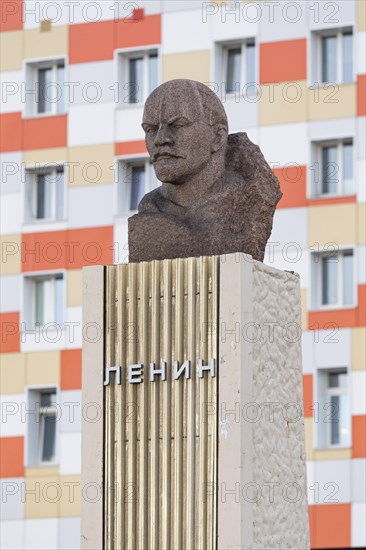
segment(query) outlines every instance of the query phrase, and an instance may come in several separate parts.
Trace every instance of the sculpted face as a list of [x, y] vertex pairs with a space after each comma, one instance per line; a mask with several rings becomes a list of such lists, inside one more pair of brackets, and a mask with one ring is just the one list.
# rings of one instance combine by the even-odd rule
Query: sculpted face
[[183, 84], [179, 81], [173, 81], [161, 86], [150, 95], [145, 106], [142, 126], [145, 132], [146, 145], [154, 166], [157, 178], [162, 182], [180, 185], [202, 172], [210, 160], [215, 149], [215, 142], [217, 138], [217, 129], [209, 124], [205, 117], [201, 102], [197, 100], [197, 95], [189, 84]]

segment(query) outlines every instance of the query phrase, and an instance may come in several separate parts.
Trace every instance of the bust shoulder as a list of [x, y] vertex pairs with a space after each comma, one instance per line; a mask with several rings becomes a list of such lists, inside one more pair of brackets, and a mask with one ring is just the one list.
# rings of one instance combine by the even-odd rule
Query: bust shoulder
[[165, 200], [161, 192], [160, 186], [145, 195], [140, 202], [138, 208], [138, 213], [142, 213], [159, 212], [161, 211], [161, 207]]

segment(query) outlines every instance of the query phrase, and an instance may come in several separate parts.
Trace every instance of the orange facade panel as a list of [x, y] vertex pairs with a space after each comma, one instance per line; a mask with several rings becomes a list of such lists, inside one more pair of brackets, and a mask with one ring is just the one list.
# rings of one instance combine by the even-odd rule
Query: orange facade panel
[[288, 208], [312, 206], [319, 206], [341, 204], [355, 203], [357, 198], [356, 195], [343, 196], [327, 198], [328, 197], [307, 198], [307, 165], [291, 165], [277, 168], [274, 169], [274, 173], [280, 182], [281, 189], [283, 196], [278, 204], [277, 208]]
[[290, 81], [297, 81], [306, 80], [307, 76], [307, 47], [306, 38], [302, 39], [264, 43], [260, 45], [260, 84]]
[[61, 390], [74, 390], [81, 389], [82, 369], [82, 353], [81, 349], [72, 349], [68, 350], [61, 350]]
[[22, 150], [22, 117], [21, 112], [15, 112], [13, 113], [6, 113], [0, 115], [0, 152], [7, 152], [18, 151]]
[[113, 263], [113, 226], [104, 226], [71, 230], [37, 233], [22, 234], [21, 256], [22, 272], [49, 270], [72, 269], [79, 269], [87, 265], [92, 265], [109, 264]]
[[304, 417], [313, 417], [313, 375], [303, 375], [303, 389], [304, 411]]
[[358, 304], [356, 308], [333, 310], [310, 311], [308, 314], [308, 327], [315, 327], [321, 329], [326, 328], [330, 324], [335, 325], [339, 328], [344, 328], [361, 326], [365, 326], [366, 316], [366, 285], [358, 285]]
[[20, 321], [20, 316], [19, 312], [8, 312], [4, 313], [0, 313], [0, 318], [1, 348], [1, 353], [11, 353], [20, 351], [20, 329], [19, 325]]
[[115, 22], [114, 20], [110, 20], [91, 23], [74, 24], [69, 26], [69, 64], [93, 62], [113, 59]]
[[364, 75], [358, 75], [357, 78], [357, 115], [360, 116], [365, 116], [366, 114], [366, 74], [362, 74]]
[[351, 545], [351, 504], [322, 504], [320, 505], [309, 506], [310, 536], [310, 544], [312, 549], [331, 548], [349, 548]]
[[147, 153], [146, 145], [144, 140], [137, 141], [119, 142], [115, 144], [115, 156], [126, 155], [131, 155], [138, 154]]
[[0, 437], [0, 478], [20, 477], [24, 477], [24, 437]]
[[140, 10], [136, 10], [131, 17], [123, 18], [117, 21], [116, 30], [116, 40], [115, 47], [120, 48], [139, 47], [148, 45], [161, 44], [161, 15], [159, 14], [147, 16], [143, 16]]
[[362, 458], [366, 457], [366, 415], [358, 415], [356, 416], [352, 416], [352, 458]]
[[9, 31], [22, 30], [23, 26], [23, 0], [0, 0], [0, 11], [1, 15], [0, 24], [0, 31], [3, 32]]
[[45, 117], [41, 117], [25, 119], [23, 121], [23, 149], [28, 150], [41, 149], [59, 147], [65, 147], [67, 144], [67, 114]]
[[301, 166], [287, 166], [274, 169], [274, 172], [280, 182], [281, 190], [283, 195], [278, 205], [278, 208], [285, 208], [302, 207], [307, 205], [306, 188], [306, 165]]

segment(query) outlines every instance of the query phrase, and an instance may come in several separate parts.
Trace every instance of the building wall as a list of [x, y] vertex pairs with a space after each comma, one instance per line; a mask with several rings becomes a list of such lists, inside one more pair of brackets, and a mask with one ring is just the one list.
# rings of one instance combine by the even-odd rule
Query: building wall
[[[265, 262], [275, 267], [299, 272], [302, 298], [303, 361], [311, 542], [313, 548], [358, 547], [366, 544], [362, 523], [366, 506], [364, 483], [366, 467], [365, 354], [366, 337], [365, 212], [365, 44], [366, 38], [365, 3], [352, 0], [323, 3], [288, 3], [270, 8], [269, 3], [256, 2], [138, 1], [133, 12], [130, 2], [82, 3], [73, 10], [62, 2], [1, 1], [1, 78], [2, 88], [1, 139], [2, 167], [1, 190], [1, 322], [2, 326], [1, 381], [2, 417], [0, 446], [2, 491], [1, 530], [2, 548], [77, 548], [79, 544], [81, 373], [81, 270], [84, 265], [119, 263], [127, 260], [127, 216], [118, 214], [116, 160], [146, 155], [141, 119], [142, 105], [128, 105], [116, 53], [152, 48], [159, 52], [159, 82], [175, 78], [193, 78], [209, 84], [219, 93], [228, 115], [231, 132], [244, 131], [259, 145], [278, 176], [284, 195], [279, 204]], [[336, 367], [348, 368], [348, 391], [351, 407], [351, 444], [346, 448], [317, 448], [317, 434], [326, 420], [318, 402], [319, 371]], [[65, 219], [48, 223], [27, 223], [24, 212], [26, 180], [24, 170], [38, 163], [66, 163]], [[318, 199], [312, 195], [311, 186], [314, 170], [314, 142], [352, 137], [355, 187], [351, 194]], [[29, 388], [56, 387], [61, 416], [58, 428], [57, 466], [29, 466]], [[319, 285], [312, 254], [330, 248], [353, 249], [355, 300], [351, 307], [319, 308], [314, 301]], [[64, 59], [68, 94], [65, 113], [38, 117], [29, 116], [30, 83], [25, 86], [27, 63], [48, 59]], [[63, 328], [32, 333], [27, 325], [28, 298], [25, 277], [57, 271], [65, 276]], [[317, 32], [348, 28], [353, 30], [353, 81], [328, 88], [317, 84]], [[222, 45], [251, 39], [256, 43], [256, 97], [225, 95]]]

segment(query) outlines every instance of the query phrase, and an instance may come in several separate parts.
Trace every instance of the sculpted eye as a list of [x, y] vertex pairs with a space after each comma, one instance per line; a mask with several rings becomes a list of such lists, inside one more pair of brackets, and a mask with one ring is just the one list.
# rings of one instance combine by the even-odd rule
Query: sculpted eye
[[157, 130], [157, 126], [149, 125], [142, 125], [144, 130], [146, 134], [151, 134], [156, 132]]
[[178, 119], [177, 119], [172, 122], [171, 122], [170, 126], [171, 126], [174, 128], [178, 128], [186, 126], [190, 124], [190, 121], [183, 117]]

